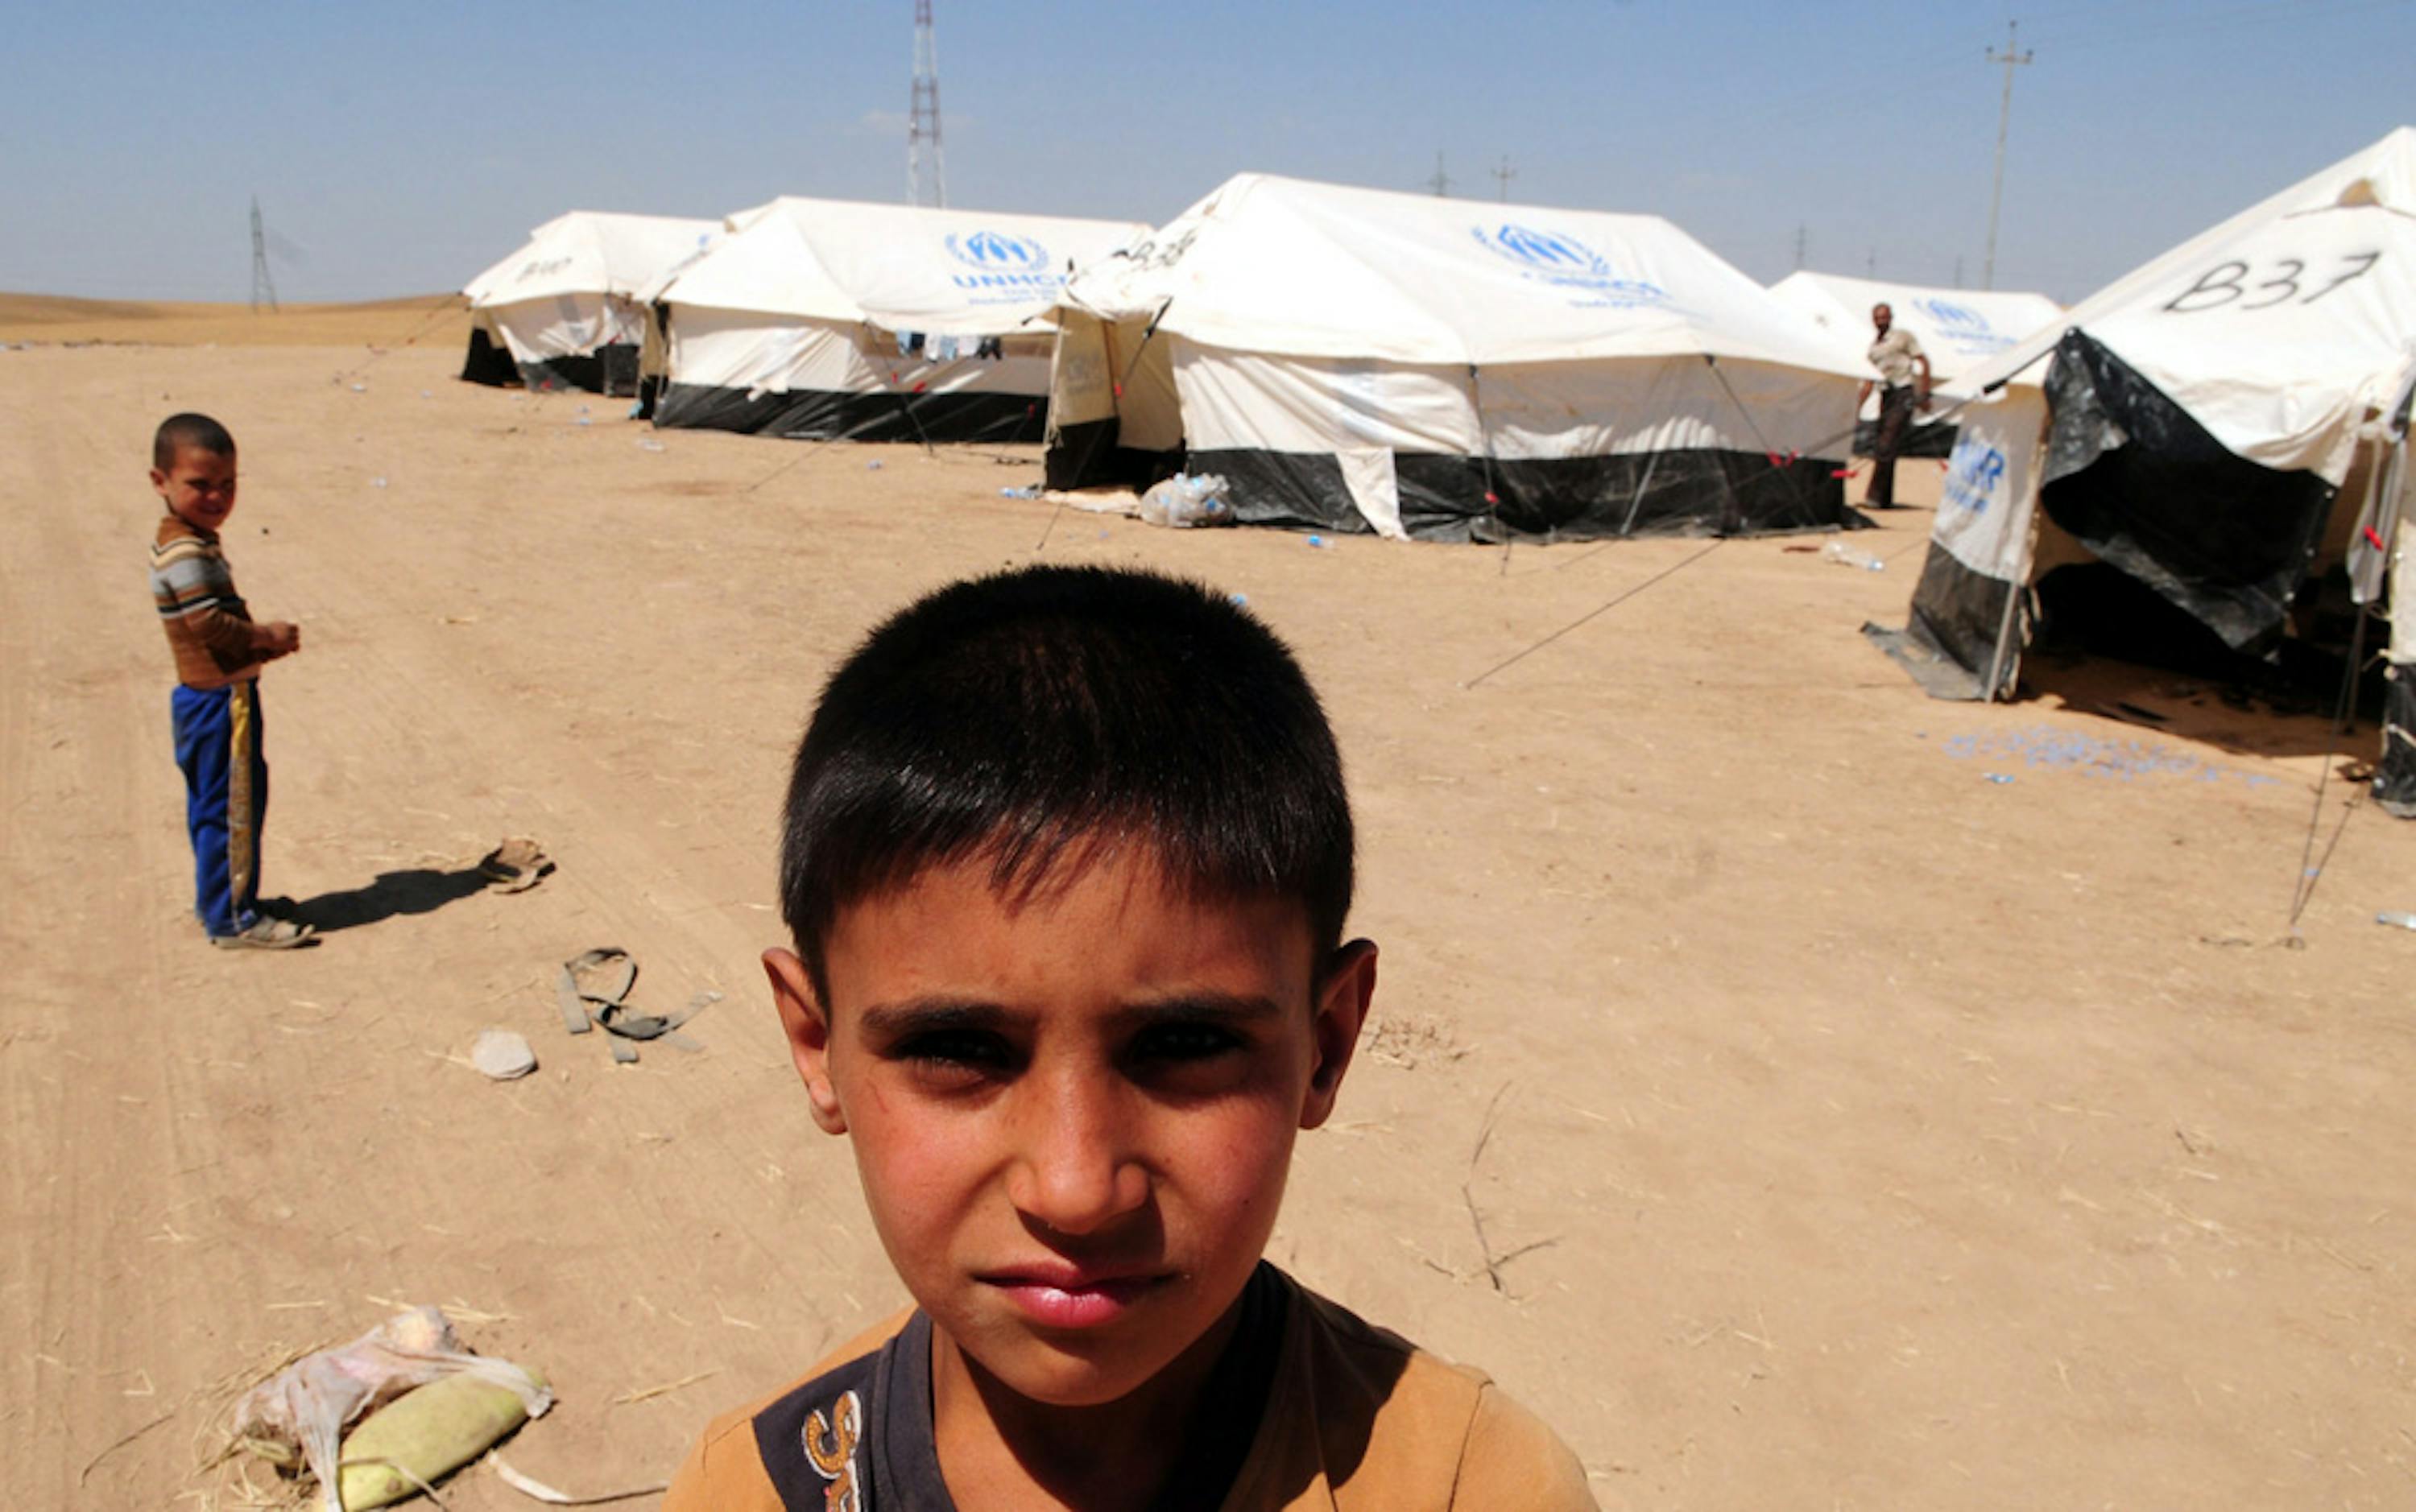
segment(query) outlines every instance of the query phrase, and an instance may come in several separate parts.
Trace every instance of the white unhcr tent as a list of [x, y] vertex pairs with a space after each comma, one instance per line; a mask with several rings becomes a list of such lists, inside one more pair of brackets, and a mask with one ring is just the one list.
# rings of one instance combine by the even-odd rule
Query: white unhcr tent
[[1051, 483], [1061, 486], [1140, 478], [1179, 466], [1226, 476], [1242, 520], [1445, 540], [1831, 527], [1852, 521], [1835, 474], [1850, 431], [1855, 384], [1870, 373], [1858, 344], [1827, 337], [1676, 227], [1659, 217], [1479, 203], [1243, 173], [1126, 254], [1085, 269], [1067, 287], [1052, 387]]
[[[1941, 405], [1967, 395], [1962, 380], [2023, 339], [2061, 320], [2063, 307], [2043, 293], [2003, 291], [1967, 291], [1806, 271], [1798, 271], [1770, 287], [1774, 296], [1800, 311], [1825, 333], [1866, 347], [1874, 336], [1869, 314], [1875, 305], [1890, 305], [1894, 323], [1912, 335], [1930, 363], [1934, 392]], [[1917, 420], [1904, 450], [1910, 455], [1944, 457], [1952, 449], [1953, 421]], [[1879, 402], [1876, 393], [1865, 405], [1857, 450], [1866, 450]]]
[[[2183, 617], [2183, 627], [2250, 657], [2273, 653], [2291, 628], [2335, 592], [2361, 634], [2389, 578], [2399, 605], [2410, 601], [2407, 423], [2416, 378], [2416, 128], [2405, 127], [2148, 262], [1964, 380], [1987, 398], [1966, 408], [1926, 564], [1904, 632], [1873, 632], [1932, 691], [1948, 696], [1995, 697], [2011, 692], [2039, 588], [2068, 568], [2112, 569], [2135, 594], [2133, 619]], [[2386, 756], [2378, 784], [2387, 803], [2416, 814], [2416, 613], [2392, 617]]]
[[717, 220], [576, 211], [539, 225], [522, 248], [482, 273], [465, 287], [475, 317], [463, 378], [482, 382], [523, 381], [531, 387], [576, 387], [597, 392], [634, 393], [636, 361], [645, 324], [642, 292], [671, 269], [700, 253], [720, 232]]
[[660, 290], [666, 330], [657, 424], [814, 438], [850, 437], [870, 441], [1037, 441], [1044, 430], [1051, 331], [1047, 319], [1070, 269], [1122, 248], [1146, 232], [1140, 224], [791, 198], [733, 216], [720, 244]]

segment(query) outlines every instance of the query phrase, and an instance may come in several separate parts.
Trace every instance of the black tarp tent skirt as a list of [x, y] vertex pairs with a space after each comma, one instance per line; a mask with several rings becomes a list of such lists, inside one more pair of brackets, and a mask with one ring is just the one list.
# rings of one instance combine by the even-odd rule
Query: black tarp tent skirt
[[2180, 406], [2095, 340], [2076, 330], [2065, 333], [2046, 381], [2050, 417], [2042, 504], [2051, 519], [2096, 555], [2205, 625], [2233, 650], [2257, 656], [2272, 649], [2282, 634], [2288, 606], [2313, 560], [2336, 490], [2314, 472], [2276, 471], [2244, 460], [2222, 445]]
[[638, 384], [639, 349], [635, 344], [614, 343], [595, 349], [592, 353], [556, 357], [519, 364], [521, 382], [532, 391], [574, 390], [617, 397], [634, 397]]
[[516, 385], [521, 382], [520, 372], [506, 348], [493, 338], [483, 325], [474, 325], [470, 333], [461, 377], [463, 381], [502, 387]]
[[[1905, 431], [1897, 455], [1902, 457], [1944, 459], [1951, 457], [1959, 433], [1959, 426], [1950, 421], [1917, 421]], [[1878, 432], [1878, 423], [1874, 420], [1858, 420], [1852, 442], [1853, 455], [1867, 457], [1871, 456]]]
[[[1395, 452], [1395, 472], [1402, 526], [1412, 539], [1450, 542], [1584, 540], [1634, 535], [1730, 535], [1865, 527], [1870, 522], [1847, 505], [1835, 460], [1771, 457], [1759, 453], [1701, 449], [1545, 459], [1488, 460], [1477, 457]], [[1049, 487], [1140, 486], [1176, 471], [1224, 475], [1238, 523], [1347, 533], [1372, 531], [1351, 496], [1334, 455], [1238, 448], [1155, 454], [1118, 447], [1113, 418], [1063, 428], [1047, 456]]]
[[804, 390], [751, 396], [746, 390], [674, 382], [664, 384], [656, 407], [655, 424], [669, 428], [709, 428], [804, 440], [1006, 443], [1041, 442], [1046, 432], [1046, 399], [1043, 396], [988, 392], [929, 393], [860, 393]]

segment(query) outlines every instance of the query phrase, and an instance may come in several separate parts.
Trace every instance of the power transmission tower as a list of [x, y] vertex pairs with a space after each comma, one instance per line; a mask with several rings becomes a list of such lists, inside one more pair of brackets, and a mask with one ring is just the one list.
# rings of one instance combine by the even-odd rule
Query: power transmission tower
[[1452, 181], [1444, 171], [1444, 153], [1439, 149], [1436, 156], [1436, 166], [1434, 175], [1425, 182], [1436, 197], [1447, 197]]
[[279, 306], [267, 259], [263, 217], [255, 195], [251, 202], [249, 215], [251, 259], [250, 307], [256, 314], [264, 299], [272, 313], [278, 312]]
[[1505, 153], [1496, 169], [1489, 171], [1498, 182], [1498, 200], [1506, 203], [1508, 183], [1518, 175]]
[[1800, 221], [1794, 239], [1794, 268], [1799, 271], [1804, 268], [1806, 257], [1807, 240], [1807, 226]]
[[[935, 37], [931, 0], [915, 0], [914, 71], [912, 83], [908, 152], [910, 203], [945, 207], [944, 172]], [[928, 177], [925, 157], [927, 144], [929, 155]]]
[[1866, 255], [1866, 277], [1876, 277], [1877, 257], [1876, 247], [1870, 247]]
[[1986, 53], [1989, 64], [2002, 64], [2005, 69], [1987, 233], [1982, 289], [1992, 290], [2006, 144], [2015, 67], [2032, 63], [2034, 55], [2031, 51], [2016, 51], [2017, 21], [2009, 21], [2008, 45], [2001, 54], [1992, 45]]

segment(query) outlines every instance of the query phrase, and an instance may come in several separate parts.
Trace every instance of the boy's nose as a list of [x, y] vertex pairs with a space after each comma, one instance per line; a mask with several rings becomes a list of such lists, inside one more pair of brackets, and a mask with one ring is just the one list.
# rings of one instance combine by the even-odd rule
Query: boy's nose
[[1114, 1094], [1078, 1085], [1033, 1089], [1016, 1119], [1019, 1149], [1007, 1175], [1007, 1196], [1021, 1214], [1057, 1232], [1078, 1235], [1096, 1232], [1146, 1205], [1150, 1195], [1148, 1170], [1133, 1149]]

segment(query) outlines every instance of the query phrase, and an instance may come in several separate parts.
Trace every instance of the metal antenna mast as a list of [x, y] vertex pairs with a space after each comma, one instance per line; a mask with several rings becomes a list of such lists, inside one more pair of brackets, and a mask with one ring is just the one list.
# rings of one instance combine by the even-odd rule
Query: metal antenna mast
[[2016, 50], [2017, 21], [2009, 21], [2008, 46], [2001, 53], [1992, 46], [1986, 52], [1987, 61], [1993, 65], [2001, 63], [2005, 69], [1999, 132], [1996, 146], [1994, 177], [1982, 284], [1984, 290], [1992, 290], [2005, 154], [2015, 67], [2033, 62], [2034, 52]]
[[1452, 181], [1444, 171], [1444, 153], [1439, 149], [1436, 156], [1436, 166], [1434, 174], [1425, 183], [1437, 197], [1447, 197]]
[[1499, 166], [1490, 172], [1498, 182], [1498, 200], [1506, 203], [1508, 183], [1518, 175], [1505, 153], [1502, 158]]
[[251, 259], [250, 307], [256, 314], [264, 299], [272, 313], [277, 312], [279, 306], [267, 258], [263, 218], [256, 196], [251, 201], [249, 215]]
[[[912, 84], [908, 152], [910, 203], [945, 207], [944, 172], [935, 38], [931, 0], [915, 0], [914, 70]], [[929, 152], [928, 175], [925, 154]]]

